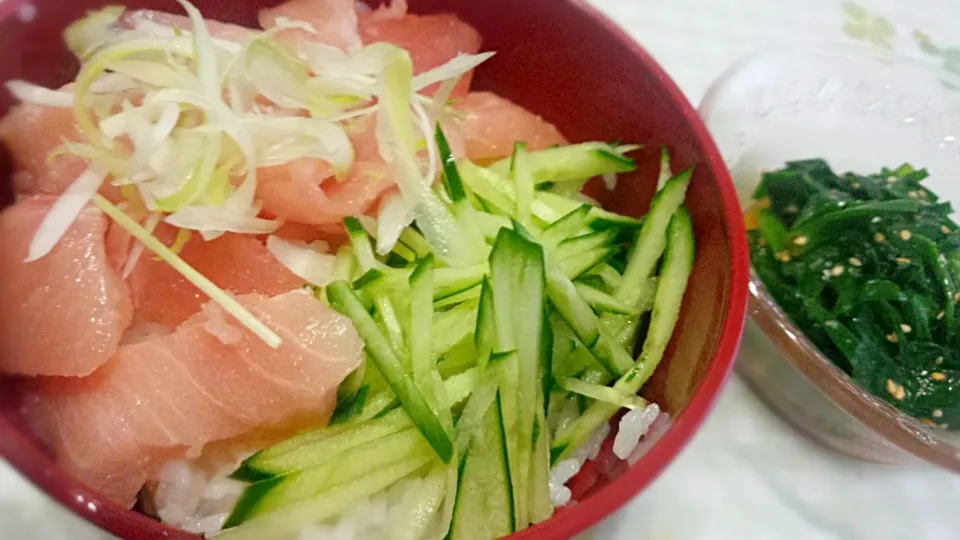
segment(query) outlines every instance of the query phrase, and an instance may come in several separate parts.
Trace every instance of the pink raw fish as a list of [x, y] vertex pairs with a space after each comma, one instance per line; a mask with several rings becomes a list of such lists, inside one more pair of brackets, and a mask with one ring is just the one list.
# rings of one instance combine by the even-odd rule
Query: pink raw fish
[[118, 503], [131, 507], [143, 482], [154, 475], [165, 460], [183, 456], [188, 449], [229, 438], [240, 438], [307, 418], [322, 421], [329, 416], [335, 402], [337, 385], [360, 364], [362, 344], [349, 320], [330, 309], [304, 289], [269, 298], [258, 295], [240, 297], [241, 303], [284, 338], [281, 347], [272, 349], [247, 330], [239, 330], [239, 342], [226, 345], [205, 329], [203, 315], [189, 320], [172, 334], [121, 347], [114, 359], [87, 378], [45, 378], [33, 385], [34, 396], [24, 409], [61, 464], [76, 477]]
[[132, 307], [126, 288], [107, 258], [104, 242], [107, 219], [94, 209], [84, 210], [60, 242], [44, 258], [28, 263], [24, 262], [31, 241], [40, 223], [49, 211], [55, 199], [47, 196], [36, 196], [22, 201], [0, 213], [0, 304], [3, 308], [0, 312], [0, 370], [16, 374], [79, 376], [87, 375], [109, 360], [116, 351], [122, 334], [131, 321]]
[[357, 27], [357, 14], [354, 0], [291, 0], [275, 7], [262, 9], [259, 14], [260, 25], [265, 29], [270, 29], [277, 25], [277, 19], [281, 17], [310, 24], [316, 32], [293, 28], [281, 31], [279, 38], [286, 40], [303, 39], [327, 44], [345, 51], [352, 51], [360, 45]]
[[464, 114], [459, 123], [462, 135], [465, 140], [467, 158], [476, 161], [481, 161], [505, 157], [512, 155], [515, 141], [526, 142], [528, 150], [540, 150], [551, 146], [569, 144], [556, 127], [539, 116], [495, 94], [488, 92], [472, 92], [465, 99], [454, 105]]
[[[422, 15], [405, 15], [401, 17], [385, 17], [379, 12], [359, 12], [359, 30], [361, 39], [365, 45], [377, 42], [389, 42], [409, 51], [412, 59], [415, 74], [423, 72], [442, 65], [460, 54], [475, 54], [480, 50], [481, 38], [479, 32], [453, 14]], [[472, 74], [472, 70], [463, 76], [454, 89], [453, 97], [464, 97], [469, 91]], [[438, 85], [432, 85], [423, 90], [426, 95], [433, 95]]]
[[[304, 286], [304, 281], [293, 274], [270, 254], [261, 239], [248, 235], [227, 233], [217, 239], [206, 242], [196, 232], [180, 253], [181, 258], [222, 289], [238, 295], [254, 293], [274, 295]], [[173, 328], [197, 312], [208, 299], [203, 293], [164, 262], [155, 260], [151, 252], [144, 252], [127, 280], [138, 315], [144, 319]], [[173, 245], [175, 233], [172, 227], [161, 224], [154, 233], [167, 245]]]
[[289, 221], [316, 225], [339, 224], [344, 217], [360, 215], [367, 211], [386, 189], [394, 184], [392, 179], [386, 174], [382, 165], [377, 163], [356, 162], [350, 175], [341, 182], [331, 176], [330, 166], [322, 160], [302, 158], [284, 165], [262, 168], [258, 170], [258, 199], [262, 202], [264, 211]]

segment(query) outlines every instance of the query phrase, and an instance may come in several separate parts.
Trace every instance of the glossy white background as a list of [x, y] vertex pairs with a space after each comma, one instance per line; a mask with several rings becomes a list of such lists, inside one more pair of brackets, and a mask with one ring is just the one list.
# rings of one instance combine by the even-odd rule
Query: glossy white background
[[[960, 538], [960, 478], [926, 467], [898, 468], [855, 462], [813, 444], [787, 426], [754, 397], [740, 380], [734, 377], [702, 431], [680, 457], [652, 487], [591, 533], [595, 540], [949, 540]], [[589, 0], [623, 26], [660, 61], [693, 103], [698, 103], [711, 82], [738, 58], [778, 43], [806, 43], [849, 42], [855, 39], [842, 31], [845, 13], [839, 0]], [[941, 47], [960, 47], [960, 2], [951, 0], [866, 0], [868, 33], [882, 46], [893, 47], [898, 53], [941, 64], [944, 60], [921, 52], [914, 33], [918, 29]], [[0, 540], [93, 540], [107, 537], [55, 505], [4, 464], [0, 462]], [[874, 17], [883, 16], [893, 29], [892, 36], [886, 27]]]

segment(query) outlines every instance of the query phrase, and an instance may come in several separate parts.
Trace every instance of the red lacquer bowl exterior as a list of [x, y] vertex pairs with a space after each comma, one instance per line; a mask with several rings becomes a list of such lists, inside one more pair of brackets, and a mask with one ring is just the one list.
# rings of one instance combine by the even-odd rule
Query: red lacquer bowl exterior
[[[735, 192], [721, 157], [693, 108], [654, 60], [612, 23], [580, 0], [410, 0], [414, 13], [454, 12], [477, 28], [484, 38], [484, 49], [499, 52], [475, 77], [475, 88], [496, 91], [554, 122], [570, 140], [617, 140], [648, 145], [638, 153], [639, 171], [622, 179], [614, 193], [596, 193], [607, 208], [637, 216], [646, 212], [656, 181], [660, 145], [670, 148], [676, 170], [696, 164], [687, 202], [693, 218], [697, 243], [697, 260], [676, 333], [663, 363], [643, 393], [656, 401], [674, 418], [671, 428], [636, 464], [600, 480], [575, 506], [562, 510], [545, 523], [513, 535], [512, 539], [566, 539], [600, 521], [648, 485], [689, 441], [715, 401], [732, 366], [744, 324], [748, 276], [748, 258], [743, 221]], [[47, 493], [87, 520], [122, 538], [196, 538], [109, 502], [62, 472], [25, 431], [13, 400], [15, 380], [1, 380], [0, 385], [0, 454]], [[2, 0], [0, 6], [0, 80], [17, 77], [48, 85], [63, 84], [76, 69], [62, 45], [60, 34], [64, 26], [90, 8], [112, 2], [35, 0], [36, 18], [27, 23], [17, 16], [19, 0]], [[211, 0], [196, 2], [207, 17], [254, 26], [256, 9], [266, 4], [256, 0]], [[172, 0], [133, 0], [127, 5], [175, 11], [179, 8]], [[0, 153], [0, 177], [9, 177], [9, 160]], [[10, 106], [9, 96], [0, 96], [0, 114]], [[0, 183], [8, 193], [8, 181]]]

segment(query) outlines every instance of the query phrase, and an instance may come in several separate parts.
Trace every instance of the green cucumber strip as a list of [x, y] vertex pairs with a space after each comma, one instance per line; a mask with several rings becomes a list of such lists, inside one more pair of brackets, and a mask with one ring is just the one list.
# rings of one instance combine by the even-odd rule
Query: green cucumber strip
[[403, 407], [442, 460], [448, 464], [453, 456], [453, 441], [412, 380], [406, 373], [403, 365], [390, 344], [347, 284], [343, 282], [333, 282], [326, 288], [333, 308], [350, 318], [364, 342], [371, 359], [399, 399]]
[[386, 280], [385, 273], [379, 269], [374, 268], [365, 272], [359, 277], [351, 282], [351, 287], [356, 291], [368, 288], [372, 288]]
[[608, 248], [615, 245], [619, 230], [610, 228], [603, 231], [599, 231], [565, 239], [558, 244], [555, 250], [551, 250], [551, 254], [560, 259], [562, 259], [587, 251], [598, 248]]
[[449, 144], [438, 121], [435, 130], [435, 137], [438, 147], [440, 162], [443, 172], [442, 182], [449, 196], [451, 201], [455, 204], [468, 200], [458, 168], [455, 160], [450, 149]]
[[422, 258], [432, 253], [432, 250], [430, 246], [420, 233], [410, 227], [406, 227], [401, 233], [399, 240], [401, 242], [415, 252], [418, 258]]
[[336, 261], [334, 273], [334, 280], [349, 281], [356, 270], [356, 262], [352, 248], [348, 246], [343, 246], [336, 252]]
[[485, 212], [479, 211], [475, 214], [477, 219], [478, 225], [485, 239], [490, 242], [494, 241], [501, 228], [511, 228], [511, 222], [509, 218], [504, 215], [495, 215]]
[[605, 329], [610, 330], [619, 322], [620, 326], [615, 332], [614, 336], [616, 340], [625, 350], [632, 351], [635, 345], [636, 338], [640, 323], [640, 315], [649, 311], [652, 309], [655, 296], [657, 290], [658, 278], [654, 277], [649, 279], [641, 285], [640, 298], [638, 301], [636, 309], [637, 313], [633, 315], [629, 315], [621, 321], [616, 320], [610, 321], [602, 321]]
[[435, 285], [434, 300], [441, 300], [453, 295], [467, 290], [478, 285], [486, 274], [488, 269], [486, 264], [475, 265], [453, 268], [438, 268], [434, 273], [434, 281]]
[[488, 277], [485, 276], [482, 281], [474, 335], [474, 346], [478, 365], [481, 369], [485, 369], [489, 360], [497, 347], [497, 335], [492, 286]]
[[[539, 184], [548, 182], [557, 183], [584, 180], [607, 173], [629, 172], [636, 168], [633, 160], [622, 155], [617, 148], [602, 142], [588, 142], [579, 144], [550, 148], [529, 153], [534, 180]], [[490, 165], [490, 169], [502, 175], [509, 174], [510, 160], [505, 159]]]
[[[413, 427], [408, 415], [401, 409], [395, 409], [382, 417], [355, 426], [312, 443], [306, 443], [287, 451], [277, 450], [271, 453], [268, 449], [252, 456], [243, 462], [243, 467], [250, 471], [255, 471], [263, 478], [281, 475], [318, 466], [342, 453], [348, 452], [371, 442], [377, 441], [398, 432], [407, 430]], [[320, 431], [331, 430], [328, 426]]]
[[434, 458], [427, 452], [400, 461], [388, 467], [376, 470], [356, 481], [337, 487], [324, 494], [278, 510], [247, 522], [240, 526], [227, 529], [217, 535], [219, 540], [261, 540], [265, 538], [282, 538], [294, 535], [306, 525], [322, 522], [347, 510], [359, 500], [369, 497], [382, 491], [393, 484], [427, 465]]
[[550, 224], [546, 227], [540, 237], [541, 242], [548, 249], [558, 246], [562, 241], [577, 234], [586, 227], [586, 221], [591, 209], [590, 205], [583, 203]]
[[619, 408], [637, 409], [646, 407], [649, 403], [642, 398], [636, 395], [621, 392], [612, 387], [585, 382], [579, 379], [570, 377], [556, 376], [555, 382], [559, 388], [599, 401], [615, 405]]
[[315, 456], [316, 466], [252, 485], [245, 489], [225, 524], [226, 529], [253, 518], [322, 494], [332, 489], [358, 480], [373, 470], [380, 469], [407, 458], [431, 453], [429, 445], [416, 429], [410, 428], [355, 448], [346, 453], [335, 456]]
[[365, 407], [367, 397], [371, 391], [370, 386], [363, 384], [354, 393], [350, 394], [338, 395], [336, 406], [329, 420], [328, 425], [334, 425], [344, 423], [360, 415]]
[[[410, 278], [410, 335], [409, 344], [412, 370], [414, 382], [426, 396], [430, 397], [433, 392], [428, 390], [428, 386], [432, 386], [432, 373], [435, 367], [432, 343], [434, 321], [433, 296], [433, 257], [428, 255], [419, 264]], [[436, 408], [438, 404], [434, 403], [432, 407]]]
[[599, 320], [587, 302], [579, 295], [573, 282], [563, 274], [562, 270], [555, 265], [549, 264], [547, 275], [547, 288], [548, 298], [557, 311], [564, 319], [574, 333], [583, 344], [589, 348], [593, 348], [599, 339]]
[[616, 343], [610, 332], [603, 332], [599, 319], [590, 306], [577, 291], [575, 286], [555, 264], [548, 264], [547, 279], [547, 293], [551, 303], [583, 345], [587, 347], [596, 360], [610, 373], [618, 376], [633, 366], [633, 357]]
[[508, 178], [509, 168], [503, 173], [498, 173], [486, 168], [478, 166], [468, 160], [461, 160], [458, 164], [458, 169], [464, 182], [476, 196], [483, 200], [489, 208], [493, 209], [495, 213], [504, 216], [514, 216], [516, 211], [516, 195], [513, 185]]
[[408, 352], [406, 348], [406, 343], [404, 335], [404, 331], [393, 303], [389, 297], [383, 296], [377, 296], [375, 302], [375, 311], [374, 316], [379, 328], [387, 337], [395, 353], [405, 365], [409, 362]]
[[475, 285], [462, 291], [440, 299], [434, 302], [434, 308], [439, 310], [478, 299], [480, 295], [480, 285]]
[[364, 272], [380, 266], [376, 258], [371, 241], [369, 236], [358, 219], [354, 217], [346, 217], [343, 222], [355, 257], [360, 269]]
[[483, 258], [486, 258], [487, 246], [476, 218], [476, 214], [464, 185], [455, 160], [451, 152], [445, 136], [438, 122], [436, 127], [435, 134], [443, 173], [442, 178], [443, 184], [450, 197], [456, 219], [465, 234], [465, 241], [470, 242], [470, 249], [483, 254]]
[[[640, 357], [631, 369], [619, 378], [612, 388], [624, 394], [636, 394], [651, 375], [661, 360], [675, 328], [687, 283], [693, 266], [695, 249], [692, 222], [685, 208], [680, 207], [670, 221], [666, 251], [652, 311], [650, 324]], [[572, 428], [551, 444], [551, 462], [555, 463], [584, 443], [599, 426], [607, 421], [621, 407], [600, 401], [595, 401], [574, 424]]]
[[550, 445], [544, 410], [538, 408], [536, 421], [537, 425], [535, 432], [541, 435], [534, 440], [529, 476], [530, 482], [529, 503], [531, 524], [536, 524], [548, 520], [553, 514], [554, 508], [550, 495], [549, 483], [550, 479]]
[[621, 302], [612, 296], [595, 287], [579, 282], [575, 284], [577, 293], [596, 311], [600, 313], [612, 313], [620, 315], [632, 316], [639, 314], [637, 309]]
[[503, 353], [497, 353], [482, 371], [477, 367], [474, 372], [477, 376], [475, 391], [470, 395], [456, 424], [456, 446], [461, 460], [470, 445], [472, 439], [481, 426], [482, 421], [496, 397], [502, 373], [500, 367], [503, 361], [516, 355], [515, 351]]
[[[534, 215], [545, 222], [551, 224], [563, 216], [573, 211], [583, 204], [587, 204], [572, 198], [545, 191], [538, 191], [532, 207]], [[642, 219], [638, 219], [613, 213], [596, 206], [588, 204], [589, 212], [585, 225], [594, 230], [601, 230], [613, 227], [625, 230], [632, 230], [639, 229], [642, 225]]]
[[471, 368], [458, 374], [452, 376], [443, 381], [444, 389], [449, 406], [453, 407], [468, 399], [476, 390], [481, 381], [481, 371], [477, 368]]
[[356, 425], [372, 419], [381, 418], [395, 407], [399, 405], [397, 398], [391, 391], [385, 389], [371, 396], [368, 396], [361, 411], [357, 415], [347, 419], [343, 425]]
[[512, 498], [512, 483], [508, 466], [506, 435], [499, 399], [495, 397], [482, 418], [479, 436], [475, 437], [467, 450], [460, 472], [460, 477], [453, 517], [449, 533], [450, 540], [489, 540], [507, 536], [516, 530], [514, 516], [514, 502]]
[[531, 212], [530, 207], [533, 201], [535, 189], [535, 184], [529, 154], [526, 150], [525, 143], [517, 141], [514, 146], [514, 151], [511, 160], [510, 174], [515, 186], [516, 196], [516, 213], [515, 218], [523, 224], [530, 224]]
[[609, 264], [601, 263], [589, 271], [582, 279], [589, 279], [594, 277], [598, 279], [602, 282], [605, 291], [609, 294], [613, 293], [619, 285], [622, 279], [621, 274]]
[[437, 314], [431, 341], [431, 346], [434, 358], [438, 358], [469, 337], [475, 328], [477, 313], [477, 300], [471, 300], [460, 304], [453, 308]]
[[529, 462], [531, 458], [534, 422], [537, 410], [544, 403], [539, 398], [541, 383], [539, 378], [543, 343], [545, 296], [544, 254], [541, 246], [525, 239], [519, 231], [501, 230], [490, 256], [491, 279], [498, 349], [517, 351], [516, 361], [505, 360], [502, 391], [509, 463], [516, 474], [512, 475], [516, 522], [525, 526], [529, 522]]
[[614, 295], [618, 299], [629, 305], [637, 305], [642, 283], [652, 275], [667, 243], [667, 229], [672, 217], [683, 202], [694, 169], [688, 168], [669, 180], [661, 191], [656, 194], [638, 237], [635, 249], [627, 264], [621, 283]]
[[612, 248], [596, 248], [589, 251], [573, 255], [559, 261], [565, 275], [571, 279], [576, 279], [597, 266], [616, 256], [620, 249], [616, 247]]

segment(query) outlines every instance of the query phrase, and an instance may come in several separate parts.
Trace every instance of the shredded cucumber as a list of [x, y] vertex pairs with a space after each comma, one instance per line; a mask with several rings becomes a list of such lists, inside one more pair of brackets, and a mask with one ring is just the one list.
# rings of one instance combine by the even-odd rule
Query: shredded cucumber
[[[689, 170], [666, 180], [643, 219], [620, 216], [563, 195], [595, 175], [633, 170], [633, 163], [621, 154], [631, 148], [592, 143], [532, 152], [517, 143], [511, 158], [486, 168], [454, 157], [440, 128], [435, 133], [442, 172], [435, 203], [445, 206], [456, 223], [461, 259], [443, 260], [413, 226], [403, 230], [389, 257], [378, 257], [360, 219], [344, 220], [349, 243], [337, 256], [337, 280], [317, 293], [352, 320], [365, 345], [365, 365], [341, 384], [335, 423], [265, 449], [246, 460], [233, 476], [251, 483], [228, 520], [229, 532], [243, 538], [284, 516], [305, 522], [308, 507], [322, 516], [336, 506], [333, 494], [352, 496], [416, 472], [424, 481], [417, 493], [403, 501], [390, 523], [386, 537], [413, 540], [439, 528], [451, 539], [491, 540], [548, 519], [554, 512], [549, 486], [551, 463], [575, 450], [620, 408], [642, 408], [647, 402], [636, 394], [660, 362], [673, 331], [692, 264], [693, 244], [691, 221], [682, 204], [690, 177]], [[647, 312], [650, 320], [640, 355], [635, 361], [632, 348]]]

